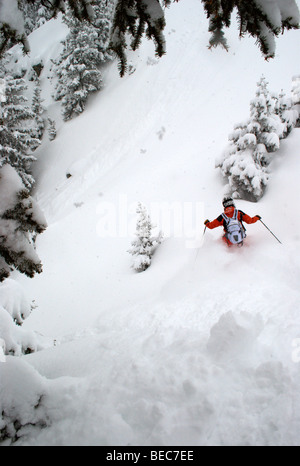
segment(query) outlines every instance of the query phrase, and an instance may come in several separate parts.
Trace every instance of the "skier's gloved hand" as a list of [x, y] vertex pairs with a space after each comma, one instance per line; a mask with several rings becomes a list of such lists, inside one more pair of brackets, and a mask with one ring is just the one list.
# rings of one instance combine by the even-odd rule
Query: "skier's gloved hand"
[[204, 224], [206, 225], [211, 222], [207, 219], [208, 220], [205, 220]]
[[261, 216], [257, 215], [255, 217], [259, 220], [261, 220]]

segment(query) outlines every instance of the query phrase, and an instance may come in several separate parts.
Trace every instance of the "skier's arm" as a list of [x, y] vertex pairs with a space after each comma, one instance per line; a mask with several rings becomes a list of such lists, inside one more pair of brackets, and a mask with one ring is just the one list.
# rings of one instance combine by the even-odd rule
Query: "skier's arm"
[[257, 221], [261, 219], [262, 218], [258, 215], [254, 216], [255, 217], [250, 217], [250, 216], [241, 211], [239, 211], [239, 220], [244, 222], [248, 224], [252, 224], [257, 222]]
[[221, 214], [219, 217], [211, 222], [207, 221], [205, 221], [205, 224], [207, 228], [212, 229], [222, 226], [223, 226], [223, 218]]

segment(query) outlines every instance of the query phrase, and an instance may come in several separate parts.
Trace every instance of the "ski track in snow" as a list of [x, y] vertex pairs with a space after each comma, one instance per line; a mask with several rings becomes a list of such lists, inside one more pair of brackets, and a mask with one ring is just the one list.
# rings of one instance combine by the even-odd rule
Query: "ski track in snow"
[[[118, 207], [121, 195], [131, 205], [135, 202], [204, 202], [204, 217], [215, 218], [221, 211], [222, 183], [214, 168], [214, 159], [226, 145], [228, 135], [234, 124], [248, 117], [250, 99], [254, 96], [257, 80], [264, 73], [274, 91], [289, 90], [291, 79], [299, 70], [285, 55], [286, 46], [296, 51], [292, 32], [277, 40], [278, 58], [271, 63], [264, 62], [251, 39], [238, 40], [236, 27], [229, 31], [230, 52], [207, 50], [207, 24], [198, 1], [191, 0], [174, 5], [167, 13], [167, 55], [160, 60], [153, 59], [153, 44], [146, 42], [141, 49], [130, 57], [137, 71], [122, 80], [118, 79], [116, 63], [105, 70], [106, 88], [92, 100], [84, 114], [59, 128], [57, 139], [39, 149], [37, 198], [49, 221], [49, 228], [38, 241], [38, 251], [44, 265], [44, 273], [33, 280], [19, 279], [39, 305], [23, 326], [55, 341], [55, 345], [23, 358], [48, 380], [48, 395], [44, 401], [52, 420], [52, 426], [19, 439], [20, 445], [299, 445], [299, 365], [292, 360], [293, 341], [300, 336], [299, 299], [300, 260], [298, 255], [300, 222], [295, 216], [299, 194], [298, 181], [290, 178], [299, 168], [297, 154], [300, 141], [299, 128], [281, 145], [266, 196], [256, 205], [240, 201], [237, 206], [251, 215], [258, 213], [283, 241], [281, 247], [260, 223], [248, 226], [246, 245], [240, 250], [227, 250], [220, 241], [221, 231], [207, 231], [196, 259], [197, 249], [187, 249], [185, 238], [166, 238], [155, 254], [152, 265], [145, 273], [136, 275], [130, 268], [130, 258], [126, 251], [130, 245], [131, 236], [102, 239], [97, 233], [102, 202]], [[50, 109], [57, 116], [59, 109], [57, 105]], [[50, 84], [44, 82], [44, 93]]]

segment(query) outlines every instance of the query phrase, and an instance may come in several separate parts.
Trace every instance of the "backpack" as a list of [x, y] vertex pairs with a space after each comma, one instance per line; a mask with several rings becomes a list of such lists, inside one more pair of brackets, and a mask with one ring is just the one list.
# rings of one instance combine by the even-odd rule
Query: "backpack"
[[223, 212], [222, 216], [224, 220], [225, 224], [226, 238], [233, 244], [238, 244], [242, 243], [246, 235], [244, 227], [238, 219], [238, 210], [236, 209], [235, 208], [233, 218], [228, 217]]

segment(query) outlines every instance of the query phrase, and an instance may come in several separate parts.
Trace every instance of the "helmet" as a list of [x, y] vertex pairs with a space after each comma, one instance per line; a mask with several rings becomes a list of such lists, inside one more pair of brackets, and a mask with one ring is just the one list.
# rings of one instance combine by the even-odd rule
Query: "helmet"
[[224, 208], [230, 207], [231, 206], [235, 207], [235, 204], [232, 198], [230, 197], [225, 197], [222, 202]]

